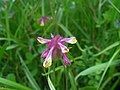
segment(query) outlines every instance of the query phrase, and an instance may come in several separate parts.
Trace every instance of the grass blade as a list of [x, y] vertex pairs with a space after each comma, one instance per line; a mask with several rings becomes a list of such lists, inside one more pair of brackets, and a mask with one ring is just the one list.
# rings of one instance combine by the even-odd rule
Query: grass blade
[[[49, 71], [49, 72], [44, 74], [44, 73], [41, 74], [44, 76], [48, 75], [54, 72], [54, 70], [53, 70]], [[58, 66], [60, 67], [56, 67], [55, 70], [55, 71], [62, 70], [63, 70], [63, 66]]]
[[6, 50], [10, 50], [15, 48], [19, 46], [16, 44], [12, 44], [14, 45], [9, 45], [7, 48], [6, 46]]
[[119, 45], [120, 45], [120, 44], [119, 40], [118, 42], [116, 42], [106, 48], [100, 52], [94, 55], [94, 56], [98, 56], [107, 51]]
[[6, 46], [5, 45], [2, 47], [0, 47], [0, 62], [3, 57], [5, 52]]
[[[75, 35], [72, 35], [72, 34], [64, 25], [60, 24], [58, 24], [66, 34], [72, 37], [73, 36]], [[84, 51], [80, 46], [80, 44], [78, 42], [76, 43], [78, 48], [80, 51]]]
[[5, 79], [0, 77], [0, 83], [10, 86], [17, 89], [18, 90], [33, 90], [29, 88], [15, 82]]
[[76, 85], [72, 71], [70, 70], [68, 74], [69, 74], [69, 77], [71, 85], [72, 90], [77, 90]]
[[23, 69], [29, 81], [34, 89], [35, 90], [40, 90], [39, 86], [38, 85], [33, 77], [30, 72], [22, 58], [20, 54], [18, 54], [19, 57], [22, 64], [24, 68]]
[[99, 90], [101, 84], [106, 73], [113, 60], [119, 52], [120, 50], [119, 48], [113, 55], [106, 66], [106, 67], [103, 73], [100, 81], [98, 86], [97, 90]]
[[[100, 70], [104, 70], [104, 69], [108, 63], [109, 62], [105, 63], [104, 63], [90, 67], [91, 68], [86, 69], [78, 74], [75, 78], [75, 81], [77, 81], [77, 79], [81, 76], [87, 75], [97, 71]], [[109, 65], [118, 65], [120, 62], [120, 60], [116, 60], [114, 61]]]
[[56, 90], [51, 81], [49, 75], [48, 76], [48, 84], [50, 88], [50, 90]]
[[112, 0], [108, 0], [109, 3], [114, 7], [116, 11], [120, 14], [120, 10], [110, 1]]

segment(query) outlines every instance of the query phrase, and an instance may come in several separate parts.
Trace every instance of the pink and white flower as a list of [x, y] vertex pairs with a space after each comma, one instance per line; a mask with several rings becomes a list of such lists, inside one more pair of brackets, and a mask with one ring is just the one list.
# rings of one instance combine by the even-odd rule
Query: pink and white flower
[[41, 16], [37, 21], [40, 25], [41, 26], [45, 26], [46, 23], [52, 19], [52, 17], [46, 16]]
[[41, 37], [38, 37], [37, 40], [42, 44], [46, 44], [47, 45], [47, 49], [42, 53], [41, 58], [45, 58], [45, 60], [43, 64], [44, 67], [47, 68], [52, 65], [52, 57], [55, 57], [53, 56], [58, 57], [59, 57], [60, 53], [61, 54], [64, 60], [64, 64], [69, 65], [71, 64], [69, 60], [66, 55], [67, 52], [69, 52], [69, 49], [63, 44], [66, 42], [71, 44], [75, 44], [77, 41], [75, 37], [68, 38], [64, 38], [59, 35], [53, 36], [52, 34], [51, 37], [53, 39], [49, 40], [51, 39], [45, 39]]

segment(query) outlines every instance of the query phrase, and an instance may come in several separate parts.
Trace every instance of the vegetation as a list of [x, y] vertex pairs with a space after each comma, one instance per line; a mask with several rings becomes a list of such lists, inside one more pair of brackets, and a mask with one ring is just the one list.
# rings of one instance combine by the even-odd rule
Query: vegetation
[[[0, 0], [0, 90], [116, 90], [120, 89], [120, 68], [119, 70], [120, 64], [120, 0]], [[70, 59], [71, 65], [69, 66], [62, 64], [63, 59], [59, 57], [59, 60], [54, 60], [50, 68], [44, 68], [43, 65], [44, 59], [40, 58], [40, 56], [45, 49], [47, 49], [45, 45], [41, 44], [37, 41], [37, 37], [50, 38], [51, 34], [56, 35], [60, 35], [67, 38], [68, 37], [75, 36], [78, 42], [74, 45], [66, 44], [67, 47], [69, 47], [70, 51], [66, 56]], [[47, 16], [53, 18], [46, 22], [45, 26], [41, 26], [37, 21], [41, 16]]]

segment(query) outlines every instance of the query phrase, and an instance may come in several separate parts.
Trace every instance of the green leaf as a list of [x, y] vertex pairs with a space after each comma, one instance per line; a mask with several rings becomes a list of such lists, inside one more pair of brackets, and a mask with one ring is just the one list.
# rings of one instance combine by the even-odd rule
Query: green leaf
[[103, 50], [93, 56], [98, 56], [102, 54], [103, 53], [104, 53], [109, 50], [119, 45], [120, 45], [120, 42], [118, 41], [114, 43]]
[[29, 88], [15, 82], [5, 79], [1, 77], [0, 78], [0, 83], [2, 84], [6, 84], [4, 85], [10, 86], [18, 90], [33, 90]]
[[26, 55], [25, 53], [27, 61], [26, 62], [27, 64], [31, 63], [34, 58], [33, 54], [30, 52], [26, 52]]
[[33, 77], [25, 63], [22, 58], [20, 54], [18, 54], [18, 55], [23, 66], [23, 69], [29, 81], [34, 89], [35, 90], [40, 90], [39, 86], [38, 85]]
[[69, 70], [69, 74], [68, 72], [70, 81], [72, 88], [72, 90], [77, 90], [76, 85], [72, 71]]
[[4, 47], [0, 47], [0, 62], [3, 57], [5, 52], [6, 46], [2, 46]]
[[0, 41], [4, 41], [2, 40], [9, 41], [9, 40], [15, 42], [17, 42], [13, 39], [7, 39], [9, 38], [0, 37]]
[[14, 44], [9, 46], [5, 49], [8, 50], [10, 50], [15, 48], [19, 46], [16, 44]]
[[[112, 62], [117, 55], [120, 51], [120, 49], [117, 49], [110, 59], [104, 70], [103, 75], [102, 73], [101, 79], [98, 86], [97, 90], [99, 90], [101, 83], [102, 85], [103, 78], [104, 78], [107, 71], [109, 67], [113, 62]], [[119, 61], [118, 63], [120, 63]]]
[[92, 86], [85, 86], [87, 87], [79, 88], [79, 90], [96, 90], [96, 88]]
[[6, 88], [2, 87], [1, 89], [0, 87], [0, 90], [16, 90], [18, 89]]
[[[109, 62], [105, 63], [104, 63], [96, 65], [86, 69], [78, 74], [75, 78], [75, 82], [80, 76], [82, 76], [88, 75], [94, 72], [96, 72], [100, 70], [104, 70], [104, 69], [108, 63]], [[120, 62], [120, 60], [117, 60], [113, 61], [110, 65], [110, 66], [113, 65], [118, 65]]]
[[51, 81], [49, 75], [48, 76], [48, 84], [50, 88], [50, 90], [56, 90]]
[[14, 74], [12, 73], [11, 73], [7, 75], [6, 79], [13, 81], [16, 81], [16, 78]]
[[[66, 34], [72, 37], [73, 36], [75, 35], [71, 35], [73, 34], [62, 24], [58, 24]], [[80, 51], [84, 51], [80, 46], [80, 44], [78, 42], [76, 43], [78, 48]]]
[[[43, 72], [42, 75], [44, 76], [48, 75], [54, 72], [54, 70], [50, 70], [49, 72], [44, 74]], [[55, 71], [62, 70], [65, 68], [62, 66], [58, 66], [60, 67], [55, 68]]]
[[63, 9], [60, 7], [56, 16], [57, 21], [59, 24], [62, 18], [63, 13]]
[[66, 34], [70, 36], [73, 36], [71, 32], [62, 24], [59, 24], [59, 25]]

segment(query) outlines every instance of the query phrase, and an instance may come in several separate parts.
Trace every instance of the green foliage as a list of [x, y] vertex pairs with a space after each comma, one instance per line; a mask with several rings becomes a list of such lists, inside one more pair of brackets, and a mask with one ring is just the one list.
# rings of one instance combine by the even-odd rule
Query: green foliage
[[[120, 77], [120, 54], [119, 56], [120, 50], [120, 1], [118, 0], [59, 0], [0, 0], [0, 90], [50, 90], [48, 89], [55, 90], [114, 90], [119, 89]], [[63, 65], [63, 60], [60, 56], [60, 60], [53, 60], [53, 63], [51, 67], [47, 69], [42, 66], [44, 60], [40, 58], [40, 56], [47, 46], [38, 43], [36, 39], [39, 36], [46, 38], [50, 38], [50, 34], [56, 35], [59, 34], [64, 37], [69, 37], [74, 36], [78, 39], [76, 45], [66, 45], [70, 47], [70, 51], [67, 55], [71, 62], [71, 66], [67, 66]], [[40, 27], [36, 20], [43, 16], [49, 16], [53, 18], [43, 27]]]

